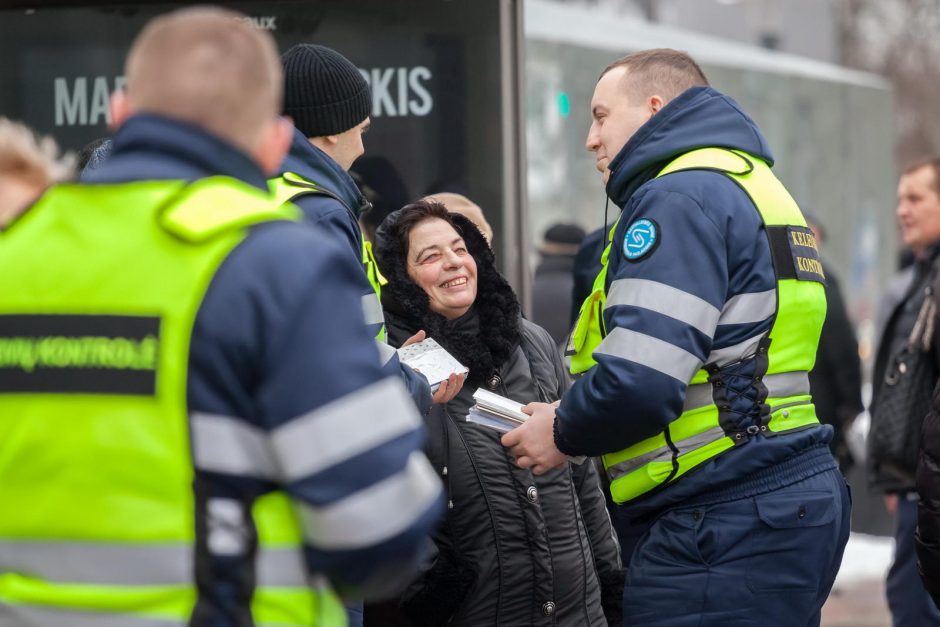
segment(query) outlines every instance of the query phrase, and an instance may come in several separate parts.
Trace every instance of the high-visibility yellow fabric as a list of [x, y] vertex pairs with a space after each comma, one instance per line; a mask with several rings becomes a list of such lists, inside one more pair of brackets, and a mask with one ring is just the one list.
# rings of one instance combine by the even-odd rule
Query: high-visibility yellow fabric
[[[688, 409], [668, 426], [668, 441], [665, 431], [623, 450], [602, 456], [611, 478], [611, 495], [618, 504], [628, 502], [666, 484], [679, 480], [685, 473], [730, 449], [744, 437], [739, 433], [726, 433], [720, 424], [718, 407], [711, 405]], [[818, 282], [777, 277], [777, 311], [770, 334], [767, 376], [783, 373], [806, 372], [812, 369], [826, 308], [824, 286]], [[764, 162], [746, 153], [717, 148], [703, 148], [681, 155], [665, 167], [657, 176], [685, 170], [708, 169], [720, 172], [736, 181], [750, 196], [766, 226], [784, 225], [805, 227], [806, 223], [796, 203]], [[602, 258], [602, 268], [595, 281], [592, 292], [585, 301], [568, 347], [571, 373], [584, 373], [596, 364], [593, 353], [605, 336], [603, 313], [606, 300], [608, 258], [616, 225], [608, 233], [608, 243]], [[766, 430], [774, 434], [818, 424], [807, 389], [805, 394], [765, 399], [772, 409]], [[709, 373], [701, 368], [688, 385], [708, 383]], [[682, 448], [683, 439], [694, 443], [686, 449]]]
[[[195, 504], [186, 394], [190, 339], [197, 311], [219, 265], [244, 238], [247, 226], [268, 220], [297, 220], [297, 209], [282, 206], [270, 195], [231, 178], [216, 177], [195, 182], [161, 181], [105, 185], [63, 185], [55, 187], [0, 235], [0, 347], [0, 367], [7, 370], [0, 378], [0, 446], [0, 552], [26, 542], [54, 542], [63, 546], [102, 547], [102, 561], [91, 559], [79, 569], [86, 581], [63, 581], [26, 568], [21, 572], [0, 572], [0, 604], [124, 614], [129, 625], [147, 616], [188, 622], [196, 597], [193, 572], [182, 563], [178, 582], [155, 576], [153, 585], [141, 585], [152, 565], [143, 560], [124, 578], [105, 573], [104, 562], [119, 555], [122, 548], [144, 547], [194, 559]], [[300, 625], [345, 625], [345, 614], [330, 589], [260, 587], [252, 602], [257, 624]], [[302, 551], [300, 533], [285, 496], [265, 497], [258, 523], [262, 551], [274, 538]], [[152, 391], [94, 392], [80, 388], [63, 392], [90, 368], [93, 382], [132, 379], [152, 382]], [[109, 330], [117, 319], [129, 324], [152, 321], [152, 333], [141, 341]], [[60, 330], [54, 341], [28, 334], [29, 325]], [[99, 323], [104, 330], [97, 336], [69, 331], [69, 324], [88, 329]], [[27, 329], [12, 335], [11, 320]]]
[[[299, 197], [307, 194], [334, 195], [324, 191], [314, 183], [295, 173], [286, 172], [279, 177], [270, 180], [269, 185], [276, 198], [282, 203], [291, 203]], [[372, 243], [361, 237], [362, 243], [360, 255], [361, 264], [369, 282], [375, 293], [379, 303], [381, 302], [381, 294], [382, 286], [387, 284], [387, 280], [380, 271], [372, 250]], [[375, 338], [383, 343], [386, 339], [386, 328], [383, 323]]]

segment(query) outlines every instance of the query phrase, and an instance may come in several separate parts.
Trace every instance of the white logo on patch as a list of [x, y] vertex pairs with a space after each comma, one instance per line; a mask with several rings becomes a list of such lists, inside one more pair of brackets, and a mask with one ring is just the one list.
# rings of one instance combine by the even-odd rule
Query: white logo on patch
[[623, 253], [628, 260], [634, 261], [638, 260], [648, 253], [654, 248], [658, 241], [659, 235], [656, 223], [648, 219], [639, 219], [629, 226], [624, 238], [623, 249]]

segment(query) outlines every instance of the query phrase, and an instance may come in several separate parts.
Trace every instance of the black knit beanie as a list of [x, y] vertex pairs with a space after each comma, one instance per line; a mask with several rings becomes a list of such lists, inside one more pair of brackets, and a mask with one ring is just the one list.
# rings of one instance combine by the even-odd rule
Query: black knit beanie
[[307, 137], [319, 137], [338, 134], [355, 127], [371, 114], [371, 96], [368, 83], [353, 64], [339, 53], [327, 47], [311, 44], [299, 44], [288, 50], [282, 57], [285, 84], [283, 113], [291, 117], [296, 127]]

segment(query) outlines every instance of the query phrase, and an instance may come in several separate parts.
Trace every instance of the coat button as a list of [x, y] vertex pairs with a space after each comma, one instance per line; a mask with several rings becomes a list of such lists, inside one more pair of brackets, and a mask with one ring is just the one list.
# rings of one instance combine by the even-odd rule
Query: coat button
[[501, 382], [501, 377], [497, 374], [494, 373], [488, 380], [487, 383], [488, 387], [492, 390], [497, 390]]
[[555, 604], [549, 600], [548, 602], [544, 603], [542, 607], [542, 611], [545, 616], [553, 616], [555, 609]]
[[538, 492], [536, 486], [530, 486], [526, 492], [526, 496], [528, 500], [532, 503], [536, 502], [538, 498]]

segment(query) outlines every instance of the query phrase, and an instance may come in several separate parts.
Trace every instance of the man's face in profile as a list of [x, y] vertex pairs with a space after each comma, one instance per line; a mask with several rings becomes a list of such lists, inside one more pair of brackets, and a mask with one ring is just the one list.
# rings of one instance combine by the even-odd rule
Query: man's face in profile
[[626, 68], [616, 67], [603, 75], [597, 83], [591, 103], [593, 120], [587, 136], [586, 145], [587, 150], [596, 154], [596, 168], [601, 172], [604, 183], [608, 181], [610, 175], [609, 164], [638, 129], [649, 120], [653, 112], [645, 99], [634, 104], [627, 93], [625, 84]]

